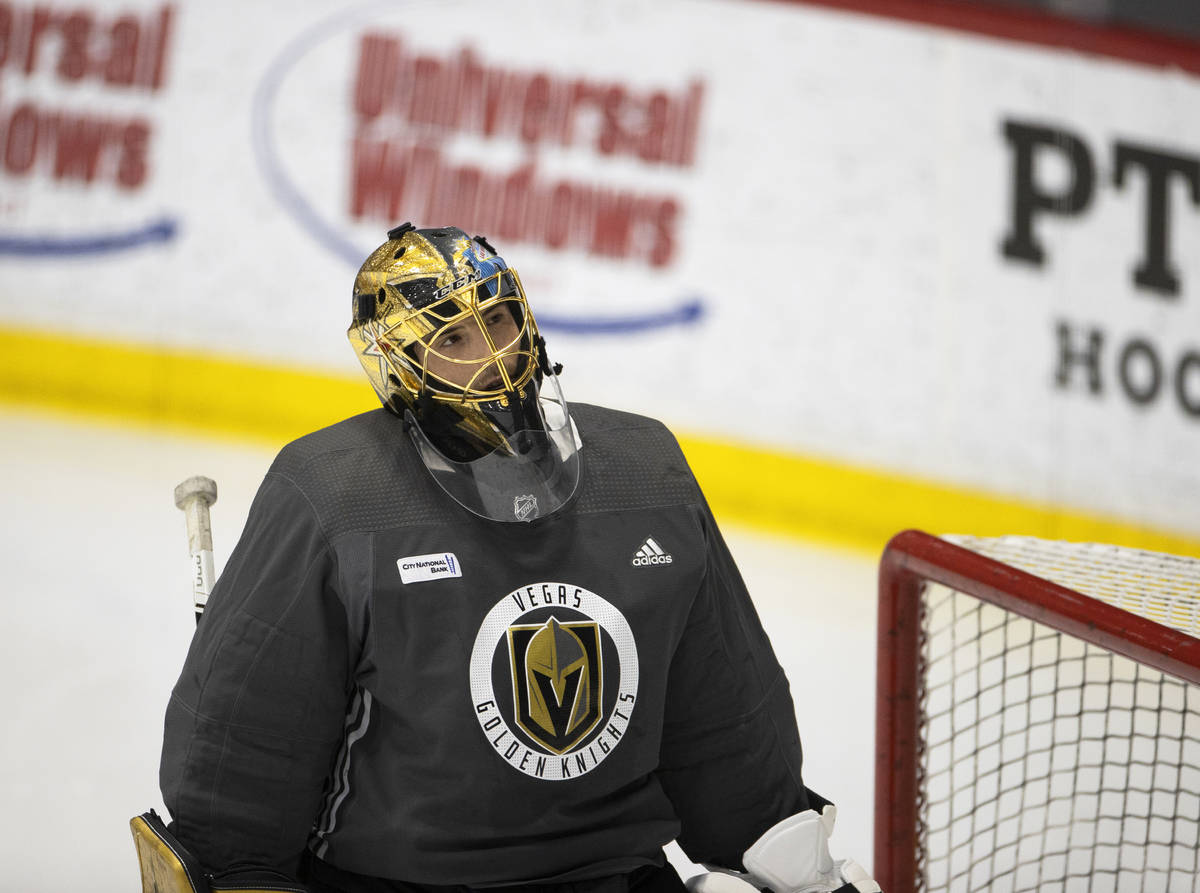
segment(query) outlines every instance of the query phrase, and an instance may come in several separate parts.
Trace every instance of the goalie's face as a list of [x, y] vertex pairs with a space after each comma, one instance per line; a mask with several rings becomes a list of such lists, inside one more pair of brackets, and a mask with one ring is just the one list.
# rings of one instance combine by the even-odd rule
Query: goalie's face
[[428, 335], [416, 347], [417, 360], [424, 371], [426, 383], [458, 389], [465, 395], [479, 395], [511, 392], [515, 390], [531, 357], [527, 348], [523, 350], [524, 326], [517, 321], [522, 309], [515, 302], [503, 300], [485, 307], [482, 311], [474, 310]]

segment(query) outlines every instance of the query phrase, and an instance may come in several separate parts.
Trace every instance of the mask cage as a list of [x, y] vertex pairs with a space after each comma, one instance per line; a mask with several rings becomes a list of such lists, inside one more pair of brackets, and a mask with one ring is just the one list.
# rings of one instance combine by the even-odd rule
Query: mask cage
[[453, 292], [381, 330], [378, 339], [392, 345], [408, 344], [403, 350], [384, 351], [385, 361], [403, 385], [415, 392], [423, 392], [435, 400], [454, 403], [507, 402], [507, 394], [521, 393], [537, 370], [537, 333], [517, 272], [508, 268]]

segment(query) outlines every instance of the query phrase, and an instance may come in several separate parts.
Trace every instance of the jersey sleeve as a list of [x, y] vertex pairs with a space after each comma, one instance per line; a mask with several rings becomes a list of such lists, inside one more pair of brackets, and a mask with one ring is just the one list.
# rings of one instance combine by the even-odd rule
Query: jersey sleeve
[[700, 517], [708, 542], [705, 574], [670, 668], [659, 776], [682, 824], [678, 843], [691, 860], [704, 864], [741, 870], [742, 853], [764, 832], [783, 818], [827, 802], [807, 789], [802, 780], [802, 749], [789, 687], [734, 561], [706, 505]]
[[345, 611], [336, 593], [336, 562], [309, 503], [290, 480], [271, 472], [255, 497], [245, 528], [208, 602], [168, 705], [159, 781], [176, 836], [211, 870], [264, 866], [294, 876], [316, 812], [334, 751], [339, 745], [352, 673]]

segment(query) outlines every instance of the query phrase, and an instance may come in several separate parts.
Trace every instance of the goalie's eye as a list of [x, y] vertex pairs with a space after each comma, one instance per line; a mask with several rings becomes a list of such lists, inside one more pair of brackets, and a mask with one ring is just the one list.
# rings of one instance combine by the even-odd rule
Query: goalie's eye
[[484, 321], [489, 329], [503, 325], [506, 322], [512, 322], [512, 314], [506, 309], [501, 307], [495, 308], [484, 315]]
[[449, 327], [438, 334], [433, 341], [431, 346], [440, 350], [445, 351], [461, 343], [464, 339], [463, 327], [460, 325]]

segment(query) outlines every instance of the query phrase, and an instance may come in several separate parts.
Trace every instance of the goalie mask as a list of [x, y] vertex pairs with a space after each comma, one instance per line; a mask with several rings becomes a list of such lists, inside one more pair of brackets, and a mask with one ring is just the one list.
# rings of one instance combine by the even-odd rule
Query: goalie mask
[[471, 238], [459, 228], [418, 229], [406, 223], [388, 232], [388, 240], [365, 260], [354, 282], [353, 319], [347, 335], [383, 405], [404, 419], [419, 455], [439, 485], [455, 500], [477, 515], [496, 521], [532, 520], [556, 511], [571, 497], [579, 481], [579, 440], [517, 275], [481, 236]]

